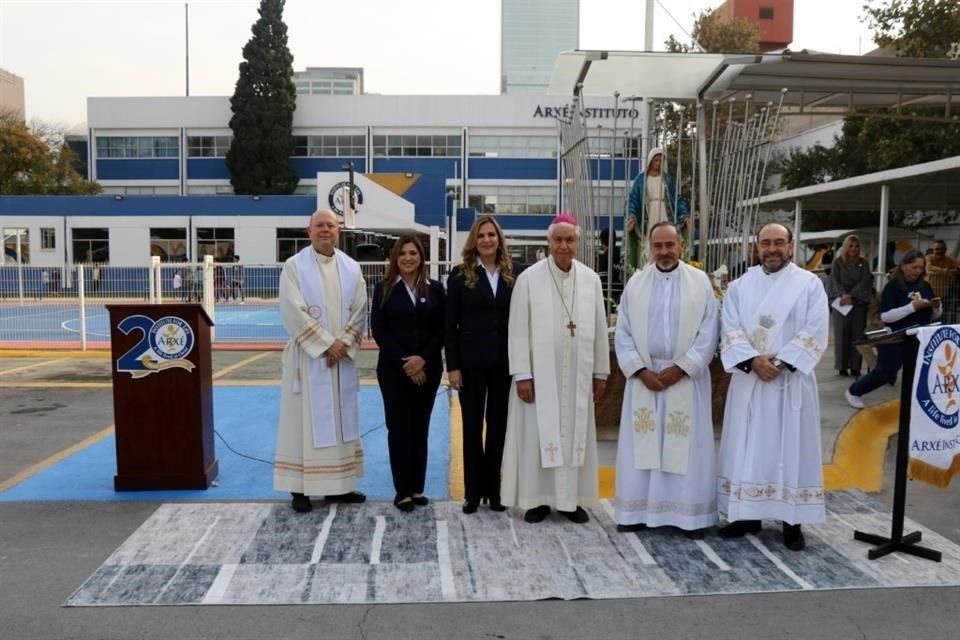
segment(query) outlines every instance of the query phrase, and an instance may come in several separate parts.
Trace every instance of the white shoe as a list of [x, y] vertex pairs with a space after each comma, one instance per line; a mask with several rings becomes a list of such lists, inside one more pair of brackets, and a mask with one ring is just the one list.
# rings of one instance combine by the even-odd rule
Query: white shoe
[[853, 395], [848, 388], [845, 392], [845, 397], [847, 401], [850, 406], [856, 409], [863, 409], [865, 406], [860, 396]]

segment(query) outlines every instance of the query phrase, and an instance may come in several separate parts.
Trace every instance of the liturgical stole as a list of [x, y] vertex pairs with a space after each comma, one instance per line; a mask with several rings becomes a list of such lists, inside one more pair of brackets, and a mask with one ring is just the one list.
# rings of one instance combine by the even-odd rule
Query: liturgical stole
[[[358, 377], [355, 364], [352, 359], [345, 358], [338, 361], [340, 389], [334, 389], [330, 370], [324, 357], [307, 358], [308, 383], [310, 390], [310, 412], [314, 448], [321, 448], [338, 445], [334, 403], [339, 403], [343, 442], [355, 441], [359, 438]], [[339, 250], [335, 251], [340, 287], [341, 308], [337, 310], [328, 310], [326, 303], [323, 285], [323, 278], [313, 247], [308, 245], [298, 253], [295, 259], [300, 287], [310, 317], [326, 331], [330, 332], [329, 313], [339, 311], [341, 319], [341, 327], [347, 327], [361, 276], [360, 266]]]
[[[693, 426], [694, 382], [685, 375], [675, 384], [664, 391], [666, 423], [663, 436], [662, 449], [657, 427], [656, 394], [638, 380], [631, 380], [631, 402], [634, 413], [633, 418], [634, 468], [642, 470], [659, 469], [663, 471], [683, 475], [687, 473], [691, 433]], [[680, 262], [676, 271], [679, 280], [679, 317], [680, 323], [673, 357], [674, 361], [683, 356], [695, 342], [704, 313], [708, 294], [695, 269]], [[648, 367], [654, 362], [649, 353], [648, 340], [649, 303], [657, 268], [654, 264], [649, 264], [638, 276], [638, 282], [634, 285], [640, 293], [628, 301], [632, 335], [639, 354]]]
[[[576, 293], [573, 303], [573, 317], [576, 325], [575, 336], [571, 338], [565, 325], [567, 320], [562, 309], [556, 308], [561, 302], [551, 277], [549, 259], [537, 263], [530, 269], [538, 269], [537, 273], [531, 273], [530, 304], [537, 317], [549, 319], [549, 323], [538, 321], [532, 331], [532, 355], [536, 394], [535, 402], [542, 468], [560, 467], [564, 465], [560, 434], [560, 403], [566, 401], [560, 395], [557, 377], [556, 340], [574, 340], [577, 353], [577, 365], [574, 390], [576, 401], [573, 422], [574, 428], [570, 466], [581, 467], [585, 460], [588, 411], [592, 411], [594, 351], [594, 342], [596, 330], [596, 292], [590, 277], [591, 273], [575, 260], [573, 265]], [[563, 316], [563, 327], [553, 326], [559, 316]]]

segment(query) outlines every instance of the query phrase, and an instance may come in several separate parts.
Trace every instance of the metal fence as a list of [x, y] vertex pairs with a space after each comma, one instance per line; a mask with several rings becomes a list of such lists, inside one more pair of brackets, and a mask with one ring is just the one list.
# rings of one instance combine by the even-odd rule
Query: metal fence
[[[83, 349], [109, 346], [110, 327], [106, 305], [138, 302], [159, 304], [180, 303], [201, 303], [214, 321], [213, 338], [218, 343], [282, 345], [288, 339], [279, 311], [279, 281], [283, 264], [201, 263], [162, 263], [155, 261], [148, 267], [115, 266], [107, 264], [81, 264], [52, 267], [21, 265], [0, 265], [0, 346], [28, 348], [70, 347]], [[368, 319], [374, 286], [384, 278], [386, 262], [362, 262], [361, 268], [368, 292]], [[452, 264], [446, 262], [427, 263], [432, 276], [445, 282]], [[368, 320], [366, 338], [371, 339]]]

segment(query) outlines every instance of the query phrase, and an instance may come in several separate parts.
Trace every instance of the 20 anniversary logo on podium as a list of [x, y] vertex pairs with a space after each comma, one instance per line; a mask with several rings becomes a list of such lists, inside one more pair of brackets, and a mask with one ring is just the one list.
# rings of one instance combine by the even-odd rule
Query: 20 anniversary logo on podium
[[140, 340], [117, 360], [117, 371], [130, 373], [133, 378], [141, 378], [154, 373], [176, 368], [192, 371], [196, 366], [186, 358], [192, 351], [195, 341], [194, 332], [187, 322], [177, 316], [166, 316], [155, 321], [143, 315], [133, 315], [125, 318], [116, 326], [125, 336], [138, 329], [142, 334]]

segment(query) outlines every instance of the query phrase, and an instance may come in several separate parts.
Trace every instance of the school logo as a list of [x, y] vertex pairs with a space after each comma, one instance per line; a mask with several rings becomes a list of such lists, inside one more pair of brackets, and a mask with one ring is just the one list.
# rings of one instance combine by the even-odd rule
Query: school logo
[[174, 368], [179, 368], [192, 371], [196, 366], [186, 358], [192, 351], [195, 341], [193, 330], [188, 323], [179, 317], [167, 316], [155, 321], [143, 315], [135, 315], [124, 318], [118, 325], [118, 330], [127, 335], [134, 331], [141, 331], [140, 341], [117, 360], [117, 371], [130, 373], [133, 378], [141, 378], [154, 373]]
[[922, 352], [922, 358], [916, 386], [916, 400], [923, 412], [938, 426], [945, 429], [953, 429], [960, 421], [960, 389], [958, 389], [958, 376], [960, 372], [958, 365], [958, 355], [960, 355], [960, 333], [952, 325], [938, 329], [932, 336]]
[[[342, 181], [335, 184], [330, 190], [328, 194], [328, 203], [331, 209], [338, 215], [344, 215], [343, 189], [349, 186], [349, 181]], [[352, 190], [354, 202], [358, 206], [363, 204], [363, 195], [361, 189], [355, 183]]]

